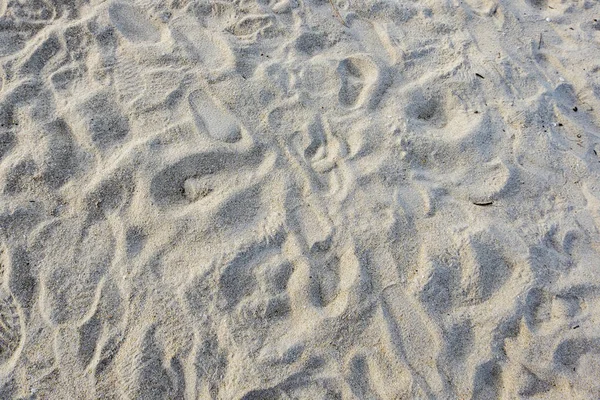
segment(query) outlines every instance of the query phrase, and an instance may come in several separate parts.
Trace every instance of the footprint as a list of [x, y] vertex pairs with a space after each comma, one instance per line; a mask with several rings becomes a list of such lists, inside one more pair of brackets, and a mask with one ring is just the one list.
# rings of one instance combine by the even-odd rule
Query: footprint
[[340, 140], [331, 134], [331, 130], [326, 126], [321, 118], [315, 117], [313, 121], [307, 126], [305, 138], [299, 140], [305, 139], [306, 146], [303, 152], [305, 162], [311, 165], [312, 169], [318, 173], [325, 173], [330, 171], [337, 166], [337, 160], [345, 157], [346, 153], [345, 147]]
[[495, 14], [498, 8], [498, 0], [469, 0], [465, 2], [472, 11], [476, 14], [480, 16], [484, 16], [489, 17]]
[[8, 285], [9, 289], [24, 310], [28, 313], [33, 304], [34, 296], [37, 290], [37, 279], [32, 271], [32, 268], [27, 250], [23, 247], [19, 246], [12, 250], [6, 263], [9, 269], [8, 278]]
[[87, 205], [88, 212], [91, 219], [97, 219], [104, 218], [110, 214], [118, 211], [128, 205], [135, 189], [135, 186], [131, 171], [124, 169], [119, 169], [115, 171], [106, 171], [103, 178], [89, 189], [84, 198]]
[[51, 35], [38, 45], [35, 49], [24, 61], [20, 68], [19, 72], [22, 76], [39, 74], [46, 65], [50, 62], [51, 58], [58, 54], [62, 47], [58, 39], [55, 35]]
[[492, 360], [479, 365], [476, 369], [473, 386], [473, 393], [472, 400], [486, 400], [501, 399], [502, 397], [503, 380], [501, 367], [498, 363]]
[[[22, 238], [28, 236], [33, 230], [35, 226], [39, 224], [44, 220], [48, 218], [48, 214], [42, 211], [42, 206], [34, 203], [30, 203], [26, 206], [18, 206], [11, 210], [6, 210], [0, 214], [0, 225], [3, 229], [3, 234], [10, 238]], [[42, 212], [44, 216], [42, 218]]]
[[267, 243], [263, 242], [258, 242], [239, 252], [225, 267], [220, 274], [218, 300], [220, 308], [233, 308], [246, 297], [256, 293], [274, 298], [284, 293], [292, 271], [291, 265], [287, 262], [282, 262], [279, 256], [279, 249], [285, 238], [281, 237]]
[[415, 115], [417, 119], [425, 121], [429, 121], [437, 117], [440, 113], [440, 109], [439, 100], [435, 98], [432, 98], [425, 100], [421, 103], [415, 104]]
[[[291, 265], [283, 259], [280, 248], [284, 237], [274, 242], [255, 244], [242, 251], [220, 272], [217, 296], [217, 308], [225, 314], [227, 326], [235, 350], [253, 357], [258, 356], [276, 362], [286, 362], [267, 348], [277, 342], [290, 328], [290, 314], [292, 310], [292, 302], [287, 288], [291, 273]], [[293, 352], [286, 357], [295, 358]], [[198, 304], [204, 309], [205, 304]]]
[[201, 90], [196, 90], [189, 95], [189, 103], [198, 131], [207, 133], [214, 139], [228, 143], [234, 143], [242, 139], [241, 128], [235, 117], [226, 109], [216, 104], [214, 98]]
[[7, 102], [3, 101], [4, 102], [0, 102], [0, 131], [3, 132], [9, 131], [15, 128], [15, 123], [18, 123], [18, 120], [16, 118], [16, 111], [15, 108], [17, 107]]
[[288, 321], [291, 309], [289, 296], [285, 294], [274, 296], [269, 296], [262, 294], [257, 291], [247, 298], [240, 302], [235, 311], [233, 321], [234, 330], [241, 328], [239, 337], [248, 334], [243, 330], [253, 330], [257, 328], [261, 333], [253, 333], [256, 341], [262, 345], [265, 339], [261, 336], [268, 336], [270, 332], [262, 329], [266, 327], [270, 330], [276, 329], [275, 323], [280, 322], [284, 322]]
[[35, 186], [34, 181], [34, 177], [38, 171], [38, 167], [34, 161], [30, 159], [25, 159], [15, 164], [6, 172], [5, 181], [4, 194], [13, 195], [30, 190]]
[[581, 359], [588, 354], [600, 357], [600, 338], [574, 338], [561, 341], [555, 349], [553, 357], [554, 363], [566, 373], [576, 372]]
[[[4, 100], [5, 104], [9, 104], [13, 107], [17, 107], [23, 104], [39, 104], [38, 100], [42, 99], [47, 100], [47, 96], [48, 92], [44, 90], [40, 80], [36, 79], [26, 79], [21, 81], [16, 85], [6, 89], [4, 93]], [[11, 124], [13, 126], [18, 125], [18, 121], [13, 120]], [[15, 116], [15, 112], [9, 111], [11, 116]]]
[[476, 168], [468, 168], [458, 184], [458, 190], [464, 192], [463, 196], [468, 198], [470, 202], [476, 205], [483, 205], [490, 204], [511, 192], [515, 187], [515, 182], [514, 175], [504, 162], [497, 160], [480, 165]]
[[449, 363], [454, 363], [459, 364], [463, 362], [469, 354], [473, 351], [475, 340], [472, 323], [471, 321], [467, 320], [460, 323], [456, 323], [449, 328], [446, 334], [446, 349], [447, 359]]
[[24, 49], [28, 44], [30, 39], [35, 36], [38, 32], [44, 28], [45, 24], [23, 24], [14, 19], [2, 18], [2, 29], [0, 29], [0, 57], [8, 56]]
[[134, 226], [128, 228], [126, 234], [126, 248], [127, 256], [131, 258], [137, 256], [142, 251], [145, 246], [148, 237], [142, 228]]
[[70, 128], [64, 120], [59, 119], [45, 126], [47, 134], [47, 156], [41, 174], [43, 180], [50, 188], [55, 189], [59, 188], [65, 184], [76, 174], [78, 165], [77, 159], [76, 148], [73, 135]]
[[100, 91], [92, 95], [82, 103], [80, 111], [84, 118], [85, 123], [91, 134], [91, 138], [94, 143], [101, 148], [105, 148], [121, 142], [129, 134], [130, 126], [129, 119], [122, 113], [115, 97], [109, 91]]
[[560, 0], [524, 0], [528, 5], [539, 10], [545, 11], [552, 10], [560, 10], [563, 8], [560, 6], [564, 5], [564, 2]]
[[435, 323], [431, 320], [421, 306], [405, 293], [399, 285], [392, 285], [387, 287], [381, 295], [383, 314], [387, 329], [396, 352], [400, 359], [404, 359], [410, 368], [415, 383], [432, 398], [443, 398], [445, 384], [439, 371], [438, 361], [441, 351], [441, 339]]
[[418, 89], [409, 94], [409, 103], [406, 107], [405, 112], [406, 118], [411, 121], [415, 121], [420, 124], [425, 124], [437, 128], [441, 128], [446, 125], [447, 119], [444, 99], [438, 94], [430, 94]]
[[462, 278], [461, 285], [465, 300], [469, 303], [477, 304], [485, 301], [491, 298], [494, 294], [500, 290], [513, 274], [514, 267], [511, 261], [505, 254], [504, 248], [499, 245], [501, 237], [497, 236], [494, 231], [484, 230], [470, 235], [468, 244], [461, 253], [462, 263]]
[[12, 295], [3, 292], [0, 296], [0, 366], [3, 366], [13, 358], [18, 348], [22, 338], [21, 316], [16, 303]]
[[[99, 353], [98, 360], [95, 366], [94, 374], [97, 381], [101, 383], [103, 375], [108, 375], [110, 370], [114, 369], [116, 357], [120, 350], [124, 342], [124, 338], [122, 334], [118, 333], [110, 336], [106, 339], [103, 342], [99, 347], [100, 348]], [[110, 389], [114, 391], [114, 388]]]
[[337, 379], [329, 378], [319, 378], [307, 376], [303, 377], [300, 374], [284, 384], [280, 385], [285, 395], [284, 399], [324, 399], [339, 400], [343, 399], [342, 392], [342, 385]]
[[102, 324], [97, 311], [93, 316], [86, 321], [78, 328], [79, 340], [78, 357], [83, 368], [87, 368], [93, 357], [96, 351], [97, 344], [102, 331]]
[[530, 290], [526, 298], [526, 303], [525, 320], [530, 328], [537, 330], [548, 321], [551, 319], [551, 305], [552, 297], [550, 293], [545, 290], [539, 288], [535, 288]]
[[263, 159], [263, 148], [256, 148], [248, 153], [238, 153], [219, 151], [195, 154], [190, 155], [167, 167], [154, 176], [151, 182], [150, 191], [153, 198], [157, 205], [162, 206], [185, 204], [189, 204], [190, 199], [200, 199], [202, 194], [210, 195], [210, 191], [224, 188], [230, 179], [229, 174], [235, 171], [239, 173], [246, 168], [256, 169]]
[[372, 378], [373, 374], [369, 366], [367, 358], [363, 354], [358, 354], [353, 356], [348, 364], [348, 374], [347, 381], [354, 395], [359, 399], [376, 399], [380, 398], [374, 391], [370, 381]]
[[192, 319], [199, 324], [205, 323], [210, 317], [207, 311], [210, 307], [216, 303], [215, 299], [217, 295], [217, 291], [213, 290], [215, 286], [212, 270], [208, 270], [197, 274], [189, 279], [182, 292], [187, 311]]
[[[103, 277], [111, 264], [115, 249], [115, 245], [110, 226], [107, 222], [102, 221], [85, 228], [63, 222], [53, 224], [47, 227], [39, 236], [35, 243], [37, 256], [36, 267], [40, 269], [41, 283], [39, 298], [42, 314], [48, 322], [54, 325], [77, 322], [83, 320], [89, 311], [95, 304], [98, 293], [102, 286]], [[77, 242], [65, 248], [64, 237], [67, 233], [71, 237], [81, 238]], [[57, 231], [61, 234], [55, 236]]]
[[514, 385], [514, 390], [519, 396], [528, 398], [535, 396], [539, 396], [551, 390], [553, 386], [552, 384], [543, 380], [538, 376], [527, 368], [521, 365], [514, 367], [512, 375], [509, 375], [507, 381]]
[[181, 18], [173, 21], [170, 27], [174, 40], [183, 47], [192, 59], [196, 60], [202, 64], [203, 69], [205, 68], [212, 72], [219, 71], [225, 72], [233, 69], [235, 65], [235, 56], [229, 43], [226, 38], [213, 31], [209, 31], [204, 28], [194, 19]]
[[417, 291], [419, 299], [427, 308], [431, 313], [442, 313], [452, 307], [454, 290], [455, 290], [455, 272], [452, 265], [446, 265], [436, 260], [428, 260], [424, 264], [420, 271], [425, 278], [421, 283], [419, 279], [415, 280], [417, 286]]
[[[342, 203], [349, 194], [353, 183], [354, 175], [347, 166], [346, 162], [348, 158], [348, 144], [343, 138], [332, 133], [331, 125], [327, 122], [318, 117], [313, 117], [308, 126], [300, 131], [295, 132], [288, 142], [294, 153], [298, 168], [302, 169], [309, 182], [314, 194], [323, 194], [336, 202]], [[323, 215], [326, 210], [313, 209], [308, 218], [300, 217], [298, 224], [311, 236], [315, 233], [317, 237], [307, 238], [311, 247], [325, 239], [330, 228], [326, 226], [328, 218]], [[298, 213], [303, 215], [305, 209]], [[316, 224], [313, 219], [317, 217]]]
[[64, 41], [66, 45], [66, 50], [71, 61], [74, 61], [76, 65], [78, 65], [77, 61], [85, 58], [93, 45], [94, 39], [95, 39], [91, 31], [83, 25], [76, 25], [70, 26], [64, 29], [63, 34]]
[[440, 241], [421, 246], [419, 252], [415, 254], [416, 265], [412, 268], [404, 268], [402, 275], [410, 279], [409, 284], [410, 292], [419, 299], [430, 313], [435, 314], [450, 312], [455, 306], [459, 291], [461, 265], [459, 248], [456, 244], [440, 240]]
[[526, 299], [525, 320], [529, 328], [537, 332], [545, 332], [554, 331], [566, 327], [570, 328], [571, 320], [577, 316], [581, 310], [581, 300], [576, 296], [568, 293], [555, 294], [546, 290], [538, 288], [533, 288], [527, 295]]
[[219, 281], [219, 306], [223, 309], [228, 309], [234, 307], [244, 298], [252, 294], [255, 290], [257, 286], [256, 279], [252, 272], [258, 258], [256, 255], [260, 250], [260, 248], [253, 247], [248, 250], [240, 253], [230, 262], [226, 266], [220, 276]]
[[[307, 313], [313, 313], [315, 318], [335, 318], [345, 313], [351, 303], [360, 301], [363, 279], [363, 267], [352, 244], [344, 247], [332, 245], [328, 240], [326, 246], [322, 248], [316, 247], [308, 256], [304, 256], [294, 264], [295, 272], [290, 279], [289, 291], [295, 302], [305, 302], [313, 306], [309, 308], [305, 307]], [[301, 247], [308, 246], [306, 242]]]
[[258, 362], [263, 365], [277, 366], [278, 365], [291, 365], [299, 361], [306, 348], [305, 344], [302, 341], [298, 342], [294, 342], [284, 341], [283, 343], [275, 344], [271, 344], [267, 343], [261, 350], [258, 358]]
[[525, 0], [525, 2], [531, 6], [536, 8], [540, 8], [540, 9], [547, 6], [548, 0]]
[[68, 89], [70, 85], [78, 79], [83, 77], [83, 73], [81, 69], [77, 67], [71, 66], [65, 66], [50, 75], [50, 79], [55, 89], [60, 91]]
[[49, 322], [54, 325], [72, 322], [84, 317], [86, 313], [93, 304], [96, 286], [89, 282], [77, 282], [77, 280], [82, 281], [84, 279], [73, 279], [71, 270], [66, 269], [56, 269], [41, 278], [42, 282], [42, 288], [41, 293], [43, 313]]
[[11, 16], [22, 22], [39, 22], [48, 21], [56, 17], [53, 5], [49, 1], [45, 0], [28, 1], [26, 2], [3, 0], [6, 1], [5, 10], [11, 12]]
[[286, 101], [269, 111], [268, 120], [270, 130], [276, 132], [280, 132], [283, 130], [289, 129], [289, 127], [300, 127], [305, 123], [306, 119], [305, 107], [297, 101]]
[[306, 97], [316, 100], [321, 107], [329, 107], [332, 100], [335, 101], [335, 97], [339, 95], [341, 79], [339, 74], [336, 70], [336, 64], [332, 61], [325, 60], [318, 58], [314, 58], [303, 64], [299, 77], [301, 81], [301, 87]]
[[351, 108], [357, 108], [365, 105], [369, 108], [375, 107], [381, 98], [382, 93], [385, 88], [384, 81], [382, 74], [376, 64], [370, 59], [365, 56], [359, 55], [355, 55], [342, 60], [339, 64], [337, 70], [341, 80], [341, 86], [338, 95], [339, 101], [343, 106]]
[[326, 35], [313, 32], [302, 32], [295, 41], [294, 45], [297, 51], [306, 55], [310, 56], [324, 49], [326, 42]]
[[241, 398], [244, 400], [263, 400], [267, 399], [272, 400], [297, 399], [323, 399], [342, 400], [343, 396], [342, 382], [338, 379], [319, 373], [326, 361], [319, 357], [314, 357], [305, 362], [305, 365], [301, 371], [292, 374], [276, 385], [272, 387], [264, 387], [260, 389], [255, 389], [245, 393]]
[[196, 385], [199, 389], [199, 392], [210, 393], [209, 399], [219, 399], [220, 383], [219, 379], [214, 379], [215, 376], [224, 376], [227, 372], [230, 355], [227, 350], [219, 346], [219, 339], [213, 334], [203, 336], [196, 344], [196, 356], [194, 359], [195, 371], [198, 378]]
[[265, 35], [263, 34], [268, 33], [269, 29], [273, 26], [273, 20], [272, 16], [268, 15], [247, 15], [234, 25], [231, 30], [234, 35], [239, 37], [248, 36]]
[[289, 399], [289, 397], [282, 391], [275, 388], [270, 388], [268, 389], [258, 389], [252, 390], [243, 395], [240, 400], [263, 400], [267, 399], [272, 400], [280, 400]]
[[209, 195], [213, 191], [213, 187], [215, 187], [215, 183], [208, 177], [197, 178], [193, 177], [194, 178], [188, 178], [184, 183], [184, 193], [186, 198], [191, 202], [196, 201]]
[[118, 30], [122, 33], [125, 38], [134, 43], [145, 42], [155, 43], [160, 41], [160, 30], [150, 22], [146, 17], [143, 12], [133, 5], [125, 3], [115, 2], [110, 5], [109, 10], [109, 16], [112, 22]]
[[123, 321], [124, 316], [123, 309], [123, 300], [115, 283], [109, 280], [104, 280], [93, 312], [90, 317], [73, 327], [68, 327], [74, 331], [72, 337], [76, 346], [71, 350], [72, 354], [69, 358], [88, 374], [94, 376], [94, 380], [97, 398], [109, 393], [114, 396], [115, 392], [114, 387], [116, 375], [114, 362], [124, 340], [122, 332], [117, 328]]
[[577, 376], [575, 381], [577, 386], [586, 391], [597, 399], [600, 394], [600, 383], [598, 379], [598, 371], [600, 367], [600, 347], [598, 343], [592, 345], [594, 349], [581, 356], [576, 367]]
[[155, 326], [151, 326], [139, 335], [131, 333], [129, 344], [120, 351], [119, 376], [127, 398], [157, 400], [171, 398], [183, 398], [178, 396], [176, 383], [171, 377], [168, 369], [165, 365], [165, 352], [157, 338]]
[[9, 153], [15, 146], [17, 142], [15, 133], [10, 132], [0, 132], [0, 163], [5, 155], [9, 154]]
[[275, 296], [286, 292], [287, 286], [293, 270], [292, 263], [286, 260], [284, 261], [277, 260], [273, 262], [264, 262], [257, 266], [256, 270], [254, 272], [255, 277], [262, 293]]
[[340, 289], [340, 260], [337, 256], [333, 255], [315, 264], [315, 268], [312, 269], [310, 277], [312, 283], [311, 288], [313, 292], [312, 299], [316, 307], [325, 307], [335, 300], [339, 293]]

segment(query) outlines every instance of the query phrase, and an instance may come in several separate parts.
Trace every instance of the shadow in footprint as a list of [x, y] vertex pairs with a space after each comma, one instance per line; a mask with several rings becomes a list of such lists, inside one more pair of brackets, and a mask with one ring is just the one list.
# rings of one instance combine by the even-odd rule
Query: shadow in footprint
[[[132, 357], [123, 358], [120, 370], [121, 379], [125, 383], [125, 387], [129, 398], [152, 399], [183, 398], [181, 391], [182, 386], [177, 385], [179, 376], [176, 372], [172, 378], [170, 372], [174, 370], [165, 366], [165, 352], [161, 344], [157, 339], [156, 331], [156, 327], [153, 326], [146, 330], [140, 341], [136, 343], [136, 348], [132, 350]], [[171, 361], [171, 366], [173, 366], [174, 357]], [[180, 368], [175, 368], [175, 372]]]
[[553, 357], [555, 364], [564, 369], [575, 371], [580, 358], [586, 354], [591, 353], [600, 356], [600, 338], [575, 338], [573, 339], [568, 339], [561, 342], [556, 349]]
[[346, 58], [339, 63], [337, 70], [341, 80], [341, 86], [338, 95], [339, 103], [346, 107], [355, 108], [365, 105], [370, 108], [376, 106], [380, 99], [385, 86], [385, 80], [374, 62], [363, 56], [357, 55]]
[[6, 155], [13, 149], [17, 142], [16, 137], [13, 133], [9, 132], [4, 132], [0, 133], [0, 162], [4, 157]]
[[[213, 188], [202, 186], [202, 180], [209, 176], [216, 176], [227, 171], [234, 171], [249, 167], [257, 167], [263, 159], [263, 152], [261, 148], [255, 148], [251, 152], [244, 154], [219, 151], [190, 155], [160, 171], [152, 180], [150, 190], [152, 196], [157, 205], [164, 206], [189, 203], [190, 199], [197, 199], [199, 194], [204, 193], [208, 194]], [[227, 183], [214, 179], [205, 183], [214, 183], [221, 187]], [[222, 179], [226, 180], [226, 176], [222, 175]]]
[[99, 147], [104, 148], [117, 143], [123, 140], [128, 135], [130, 127], [129, 120], [120, 110], [115, 97], [108, 92], [104, 91], [94, 94], [84, 102], [82, 107], [81, 112], [85, 119], [86, 124], [91, 134], [92, 141]]
[[415, 120], [421, 123], [427, 124], [437, 128], [443, 127], [446, 123], [446, 114], [444, 108], [444, 103], [442, 98], [436, 95], [423, 93], [423, 92], [419, 90], [409, 95], [410, 101], [405, 111], [407, 117], [411, 120]]
[[462, 263], [463, 267], [461, 284], [465, 299], [469, 303], [478, 304], [489, 299], [495, 294], [502, 289], [503, 285], [508, 281], [515, 268], [511, 259], [507, 255], [506, 250], [503, 246], [499, 245], [501, 236], [496, 234], [495, 230], [484, 230], [474, 234], [469, 237], [469, 243], [462, 252]]
[[473, 400], [485, 400], [500, 399], [502, 392], [502, 370], [496, 361], [489, 361], [478, 366], [476, 370], [474, 379]]
[[335, 299], [339, 293], [340, 287], [339, 283], [340, 279], [340, 259], [335, 255], [318, 263], [312, 272], [310, 277], [311, 279], [312, 299], [315, 306], [320, 307], [325, 307]]

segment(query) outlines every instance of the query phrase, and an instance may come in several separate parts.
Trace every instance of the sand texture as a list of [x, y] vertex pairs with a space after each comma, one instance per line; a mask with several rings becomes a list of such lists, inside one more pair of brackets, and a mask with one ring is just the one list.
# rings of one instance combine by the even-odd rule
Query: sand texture
[[589, 0], [0, 0], [0, 399], [239, 399], [243, 400], [328, 399], [599, 399], [600, 391], [600, 1]]

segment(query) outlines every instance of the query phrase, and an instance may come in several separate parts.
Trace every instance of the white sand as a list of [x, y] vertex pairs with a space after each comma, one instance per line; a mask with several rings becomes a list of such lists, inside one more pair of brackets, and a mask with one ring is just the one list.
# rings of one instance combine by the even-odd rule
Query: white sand
[[600, 387], [600, 3], [596, 0], [337, 0], [338, 18], [328, 0], [119, 0], [0, 0], [0, 399], [599, 399]]

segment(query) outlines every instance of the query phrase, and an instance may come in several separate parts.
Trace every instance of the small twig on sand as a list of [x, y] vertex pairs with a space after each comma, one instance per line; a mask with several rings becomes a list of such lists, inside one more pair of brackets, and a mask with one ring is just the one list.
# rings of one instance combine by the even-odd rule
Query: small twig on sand
[[542, 33], [540, 33], [540, 36], [538, 46], [538, 50], [542, 49], [541, 48], [542, 42]]
[[336, 16], [340, 21], [343, 25], [347, 27], [347, 25], [339, 12], [333, 0], [329, 0], [330, 3], [332, 7], [333, 11]]

